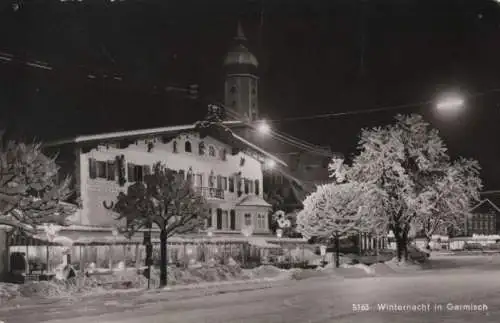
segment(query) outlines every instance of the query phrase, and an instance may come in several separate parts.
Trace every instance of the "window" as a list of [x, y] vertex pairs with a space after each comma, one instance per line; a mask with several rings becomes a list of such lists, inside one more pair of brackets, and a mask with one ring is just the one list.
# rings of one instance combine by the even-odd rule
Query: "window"
[[183, 170], [179, 170], [179, 174], [183, 180], [184, 178], [185, 180], [185, 171]]
[[230, 229], [232, 230], [236, 230], [236, 215], [235, 210], [230, 210]]
[[228, 188], [228, 186], [227, 177], [221, 177], [222, 185], [222, 187], [221, 188], [226, 191]]
[[215, 148], [213, 146], [209, 146], [209, 156], [214, 157], [215, 157]]
[[244, 222], [245, 226], [250, 226], [252, 224], [251, 215], [252, 214], [248, 214], [248, 213], [244, 215]]
[[148, 165], [137, 165], [130, 163], [128, 163], [128, 181], [131, 182], [141, 182], [144, 180], [144, 176], [150, 174], [151, 172], [151, 167]]
[[199, 143], [198, 151], [199, 149], [199, 155], [204, 155], [205, 153], [205, 145], [203, 141]]
[[220, 156], [221, 160], [225, 161], [227, 158], [227, 153], [226, 149], [221, 149], [220, 154]]
[[115, 161], [97, 161], [91, 157], [89, 160], [89, 176], [91, 179], [100, 178], [114, 181], [116, 177], [116, 170]]
[[255, 180], [254, 182], [255, 190], [255, 194], [258, 195], [260, 194], [260, 185], [259, 180]]
[[258, 214], [257, 217], [257, 228], [261, 229], [265, 229], [266, 227], [266, 219], [264, 214]]
[[229, 192], [234, 192], [235, 190], [235, 186], [234, 177], [229, 177]]
[[96, 165], [97, 175], [98, 178], [102, 178], [107, 179], [106, 170], [106, 162], [98, 161], [96, 161]]
[[223, 213], [223, 227], [224, 229], [228, 229], [229, 227], [229, 214], [227, 210], [224, 210]]
[[242, 179], [239, 177], [238, 176], [235, 180], [235, 188], [237, 192], [241, 192], [242, 188]]
[[249, 192], [250, 193], [254, 193], [254, 189], [253, 186], [254, 182], [252, 180], [248, 179], [247, 182], [248, 180]]
[[210, 175], [209, 178], [209, 187], [212, 188], [215, 186], [215, 177], [214, 175]]
[[186, 141], [185, 144], [185, 152], [192, 152], [192, 149], [190, 141]]
[[177, 145], [177, 141], [173, 141], [173, 153], [177, 153], [178, 151]]
[[222, 228], [222, 209], [218, 208], [217, 211], [216, 225], [218, 230], [221, 230]]
[[115, 176], [116, 176], [115, 172], [116, 172], [115, 162], [113, 161], [108, 161], [107, 164], [107, 171], [106, 169], [107, 175], [107, 179], [113, 181], [115, 180]]

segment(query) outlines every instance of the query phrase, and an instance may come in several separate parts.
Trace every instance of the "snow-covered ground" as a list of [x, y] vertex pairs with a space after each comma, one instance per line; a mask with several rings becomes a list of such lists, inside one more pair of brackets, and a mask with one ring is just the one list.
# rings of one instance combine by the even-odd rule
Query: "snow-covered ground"
[[[370, 277], [359, 279], [333, 280], [327, 277], [295, 282], [288, 282], [270, 289], [263, 289], [237, 294], [233, 293], [179, 300], [173, 300], [161, 295], [124, 296], [114, 300], [107, 300], [98, 298], [57, 308], [49, 306], [28, 310], [0, 311], [0, 317], [7, 322], [25, 323], [38, 322], [63, 323], [86, 323], [90, 321], [97, 323], [119, 322], [123, 323], [184, 322], [270, 322], [354, 322], [358, 323], [369, 322], [498, 322], [500, 318], [500, 282], [497, 271], [475, 269], [474, 272], [465, 271], [459, 272], [434, 271], [424, 275], [417, 275], [382, 277]], [[451, 308], [453, 305], [472, 305], [484, 307], [473, 312], [465, 309]], [[405, 310], [387, 309], [388, 305], [412, 306], [415, 308]]]
[[[380, 277], [367, 277], [355, 279], [332, 279], [328, 276], [299, 281], [286, 281], [272, 288], [260, 289], [237, 294], [233, 292], [207, 297], [193, 296], [188, 299], [173, 298], [177, 293], [158, 293], [123, 295], [119, 297], [100, 296], [75, 303], [44, 305], [31, 308], [0, 310], [0, 321], [21, 323], [46, 322], [57, 323], [61, 322], [76, 323], [92, 321], [96, 323], [121, 322], [125, 323], [180, 322], [199, 322], [201, 318], [206, 322], [398, 322], [500, 322], [500, 257], [456, 257], [444, 256], [436, 258], [435, 267], [418, 273]], [[486, 305], [487, 310], [468, 311], [464, 309], [451, 309], [449, 304], [462, 305]], [[386, 304], [420, 306], [406, 311], [399, 311], [377, 308]]]

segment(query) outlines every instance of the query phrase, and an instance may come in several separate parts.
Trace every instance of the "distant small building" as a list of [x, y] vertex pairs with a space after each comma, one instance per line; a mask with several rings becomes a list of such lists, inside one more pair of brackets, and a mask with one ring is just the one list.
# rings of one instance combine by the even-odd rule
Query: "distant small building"
[[465, 228], [465, 235], [470, 236], [474, 234], [492, 235], [500, 233], [500, 208], [494, 203], [488, 199], [484, 199], [479, 203], [471, 209], [471, 215], [467, 218]]

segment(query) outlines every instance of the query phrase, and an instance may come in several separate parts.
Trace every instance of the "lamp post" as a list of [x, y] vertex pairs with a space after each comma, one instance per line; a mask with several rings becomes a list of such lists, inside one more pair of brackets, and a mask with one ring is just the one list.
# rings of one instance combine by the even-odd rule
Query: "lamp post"
[[117, 228], [113, 228], [112, 231], [113, 240], [112, 249], [110, 257], [110, 269], [113, 270], [113, 264], [115, 256], [116, 243], [117, 243], [118, 232]]
[[[244, 226], [243, 226], [241, 231], [243, 235], [247, 238], [253, 235], [253, 229], [251, 225], [246, 225]], [[245, 242], [243, 245], [243, 252], [242, 261], [244, 265], [246, 261], [246, 245], [248, 242], [249, 241], [245, 241]]]

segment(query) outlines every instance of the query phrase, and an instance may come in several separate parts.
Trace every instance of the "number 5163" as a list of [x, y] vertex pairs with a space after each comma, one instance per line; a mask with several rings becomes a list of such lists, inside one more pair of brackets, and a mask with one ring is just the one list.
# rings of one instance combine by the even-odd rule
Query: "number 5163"
[[365, 312], [370, 310], [370, 308], [369, 304], [353, 304], [352, 306], [352, 310], [355, 312]]

